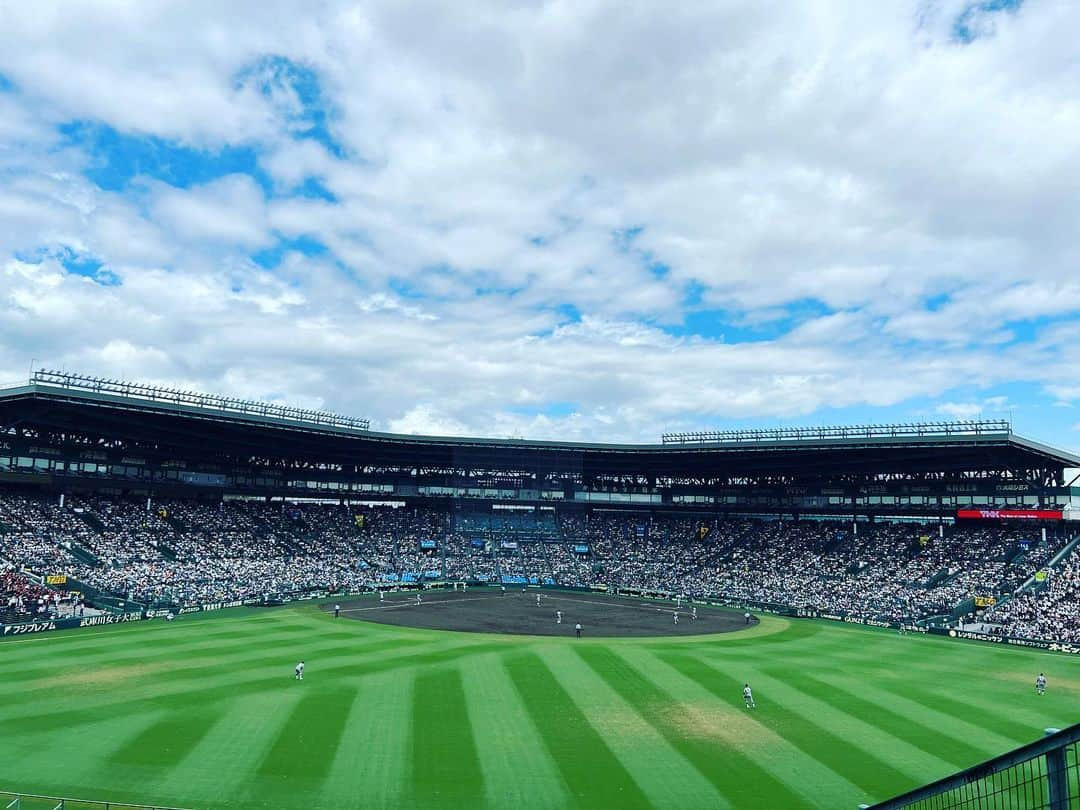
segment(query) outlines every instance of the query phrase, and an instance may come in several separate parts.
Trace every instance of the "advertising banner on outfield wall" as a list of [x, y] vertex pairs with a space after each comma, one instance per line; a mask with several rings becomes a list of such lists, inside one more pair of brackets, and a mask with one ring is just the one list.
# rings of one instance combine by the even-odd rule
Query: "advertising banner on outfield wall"
[[972, 640], [1045, 650], [1071, 654], [1080, 654], [1080, 645], [1060, 642], [1017, 638], [1006, 636], [978, 633], [953, 629], [937, 628], [931, 628], [930, 633], [937, 635], [946, 635], [953, 638]]
[[30, 634], [79, 626], [78, 621], [71, 619], [63, 620], [47, 620], [14, 624], [7, 624], [0, 626], [0, 635], [5, 636]]
[[811, 607], [797, 608], [775, 604], [744, 601], [721, 601], [711, 603], [772, 614], [803, 618], [817, 618], [853, 624], [883, 628], [898, 629], [902, 627], [906, 632], [923, 633], [946, 636], [966, 640], [972, 640], [1072, 654], [1080, 654], [1080, 645], [1046, 640], [1023, 639], [1006, 636], [985, 634], [938, 627], [925, 627], [913, 624], [881, 621], [836, 613], [823, 612]]
[[57, 630], [131, 622], [143, 619], [143, 612], [130, 612], [46, 620], [14, 624], [0, 625], [0, 636], [23, 635]]
[[[756, 602], [747, 600], [731, 600], [709, 597], [700, 601], [710, 604], [796, 618], [815, 618], [880, 628], [903, 629], [908, 632], [933, 634], [953, 638], [1003, 644], [1069, 654], [1080, 655], [1080, 644], [1018, 638], [935, 627], [928, 628], [914, 624], [890, 622], [822, 611], [810, 606], [796, 607], [775, 603]], [[5, 637], [40, 633], [55, 630], [123, 623], [167, 616], [169, 609], [158, 610], [138, 611], [0, 625], [0, 636]], [[188, 606], [175, 611], [180, 614], [213, 611], [234, 607], [283, 603], [297, 600], [291, 596], [265, 599], [253, 598]], [[675, 594], [637, 589], [618, 589], [619, 594], [661, 599], [675, 599]], [[324, 591], [298, 597], [302, 600], [325, 597]], [[593, 585], [592, 590], [599, 590], [600, 586]], [[570, 590], [589, 590], [584, 587]]]

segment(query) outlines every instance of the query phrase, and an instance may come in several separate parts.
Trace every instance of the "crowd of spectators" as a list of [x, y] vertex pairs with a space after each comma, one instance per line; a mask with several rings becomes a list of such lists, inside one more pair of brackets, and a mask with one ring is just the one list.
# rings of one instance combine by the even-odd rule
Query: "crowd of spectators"
[[709, 590], [729, 598], [779, 603], [885, 621], [904, 621], [949, 614], [954, 608], [976, 597], [1008, 593], [1026, 580], [1060, 548], [1065, 538], [1053, 535], [1043, 544], [1036, 529], [952, 527], [939, 537], [936, 527], [920, 527], [909, 524], [863, 524], [856, 529], [824, 522], [815, 527], [774, 522], [753, 533], [751, 542], [736, 545], [723, 565], [708, 576]]
[[[17, 559], [19, 563], [37, 570], [59, 570], [73, 562], [70, 550], [72, 542], [83, 542], [94, 533], [73, 511], [61, 508], [55, 499], [45, 499], [5, 494], [0, 497], [0, 558]], [[5, 554], [5, 549], [11, 549], [10, 553]]]
[[66, 573], [82, 588], [143, 605], [182, 605], [335, 589], [361, 589], [375, 583], [378, 569], [363, 561], [359, 511], [320, 504], [292, 504], [233, 501], [206, 503], [179, 501], [146, 502], [118, 498], [66, 499], [62, 507], [58, 499], [6, 494], [0, 495], [0, 556], [40, 575]]
[[996, 626], [1004, 635], [1032, 638], [1049, 639], [1080, 644], [1080, 551], [1075, 551], [1060, 564], [1049, 569], [1044, 583], [1037, 583], [1035, 587], [1018, 594], [987, 611], [984, 621]]
[[531, 581], [575, 586], [590, 585], [767, 603], [889, 621], [910, 621], [949, 614], [976, 596], [994, 596], [1001, 605], [987, 615], [1023, 636], [1049, 632], [1060, 639], [1077, 621], [1077, 562], [1055, 567], [1041, 592], [1010, 597], [1064, 545], [1067, 536], [1052, 532], [1045, 542], [1031, 526], [920, 526], [907, 523], [783, 522], [608, 510], [467, 511], [415, 506], [369, 506], [251, 501], [138, 501], [120, 498], [52, 498], [0, 493], [0, 557], [19, 567], [6, 572], [4, 605], [37, 611], [39, 595], [31, 596], [32, 581], [14, 572], [63, 573], [92, 589], [143, 605], [178, 605], [331, 590], [354, 590], [436, 580], [499, 582]]
[[8, 623], [37, 620], [49, 618], [56, 614], [62, 595], [32, 581], [28, 577], [9, 566], [4, 570], [0, 570], [0, 623]]
[[499, 581], [501, 575], [498, 560], [491, 552], [491, 540], [458, 531], [452, 531], [440, 540], [440, 551], [443, 561], [445, 579], [453, 581], [467, 581], [490, 582]]

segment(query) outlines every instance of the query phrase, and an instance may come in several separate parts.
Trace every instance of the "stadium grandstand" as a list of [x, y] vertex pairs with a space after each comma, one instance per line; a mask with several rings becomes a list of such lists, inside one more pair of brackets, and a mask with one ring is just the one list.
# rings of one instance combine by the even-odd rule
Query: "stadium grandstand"
[[4, 624], [127, 605], [142, 610], [183, 609], [194, 605], [451, 581], [551, 585], [686, 595], [791, 612], [895, 624], [911, 623], [1056, 643], [1080, 643], [1076, 618], [1080, 489], [1068, 475], [1080, 458], [1015, 435], [1007, 422], [989, 421], [664, 435], [659, 445], [621, 445], [400, 435], [372, 431], [366, 420], [59, 372], [37, 371], [27, 385], [0, 391], [0, 549]]
[[[6, 664], [0, 727], [16, 755], [0, 759], [0, 802], [13, 810], [128, 807], [297, 808], [352, 806], [360, 790], [371, 807], [520, 806], [802, 808], [1067, 808], [1080, 791], [1074, 693], [1080, 640], [1079, 457], [1015, 435], [1008, 422], [988, 421], [670, 434], [647, 446], [377, 433], [364, 419], [59, 372], [37, 371], [26, 384], [0, 391], [0, 651]], [[467, 639], [498, 632], [498, 644]]]

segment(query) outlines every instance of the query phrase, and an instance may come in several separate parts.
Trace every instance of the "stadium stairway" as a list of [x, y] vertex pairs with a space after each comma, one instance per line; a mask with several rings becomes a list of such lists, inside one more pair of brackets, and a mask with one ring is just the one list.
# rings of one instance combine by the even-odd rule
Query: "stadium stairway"
[[73, 514], [89, 527], [97, 534], [101, 534], [106, 531], [106, 527], [103, 521], [96, 515], [87, 508], [73, 510]]
[[1019, 559], [1028, 553], [1018, 541], [1011, 546], [1007, 550], [1002, 559], [1003, 562], [1010, 564], [1019, 561]]
[[188, 533], [189, 529], [180, 519], [171, 515], [166, 515], [161, 517], [163, 521], [174, 529], [177, 534], [184, 535]]
[[[1073, 554], [1080, 546], [1080, 533], [1078, 533], [1067, 542], [1063, 548], [1048, 561], [1042, 570], [1049, 570], [1054, 568]], [[1045, 584], [1037, 580], [1036, 577], [1038, 572], [1033, 572], [1032, 575], [1014, 592], [1018, 593], [1036, 589]]]
[[947, 568], [942, 568], [920, 585], [925, 588], [932, 588], [945, 583], [948, 580], [962, 573], [959, 570], [951, 574]]
[[77, 560], [87, 565], [98, 567], [102, 564], [100, 559], [91, 551], [85, 547], [74, 541], [69, 541], [69, 545], [66, 550]]

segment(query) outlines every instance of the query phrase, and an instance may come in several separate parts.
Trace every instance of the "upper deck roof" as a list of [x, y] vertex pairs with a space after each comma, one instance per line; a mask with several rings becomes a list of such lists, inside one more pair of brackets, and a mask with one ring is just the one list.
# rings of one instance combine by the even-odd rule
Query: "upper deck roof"
[[179, 398], [173, 400], [34, 382], [0, 391], [0, 427], [19, 424], [151, 443], [162, 449], [253, 455], [277, 455], [321, 461], [409, 466], [482, 466], [499, 469], [531, 470], [541, 468], [652, 475], [704, 475], [718, 472], [779, 473], [796, 471], [839, 475], [847, 472], [1080, 467], [1079, 456], [1013, 434], [1006, 423], [942, 423], [936, 426], [898, 426], [696, 434], [692, 438], [652, 444], [593, 443], [503, 438], [424, 436], [371, 431], [359, 421], [322, 413], [322, 419], [303, 418], [320, 412], [256, 407], [226, 409]]

